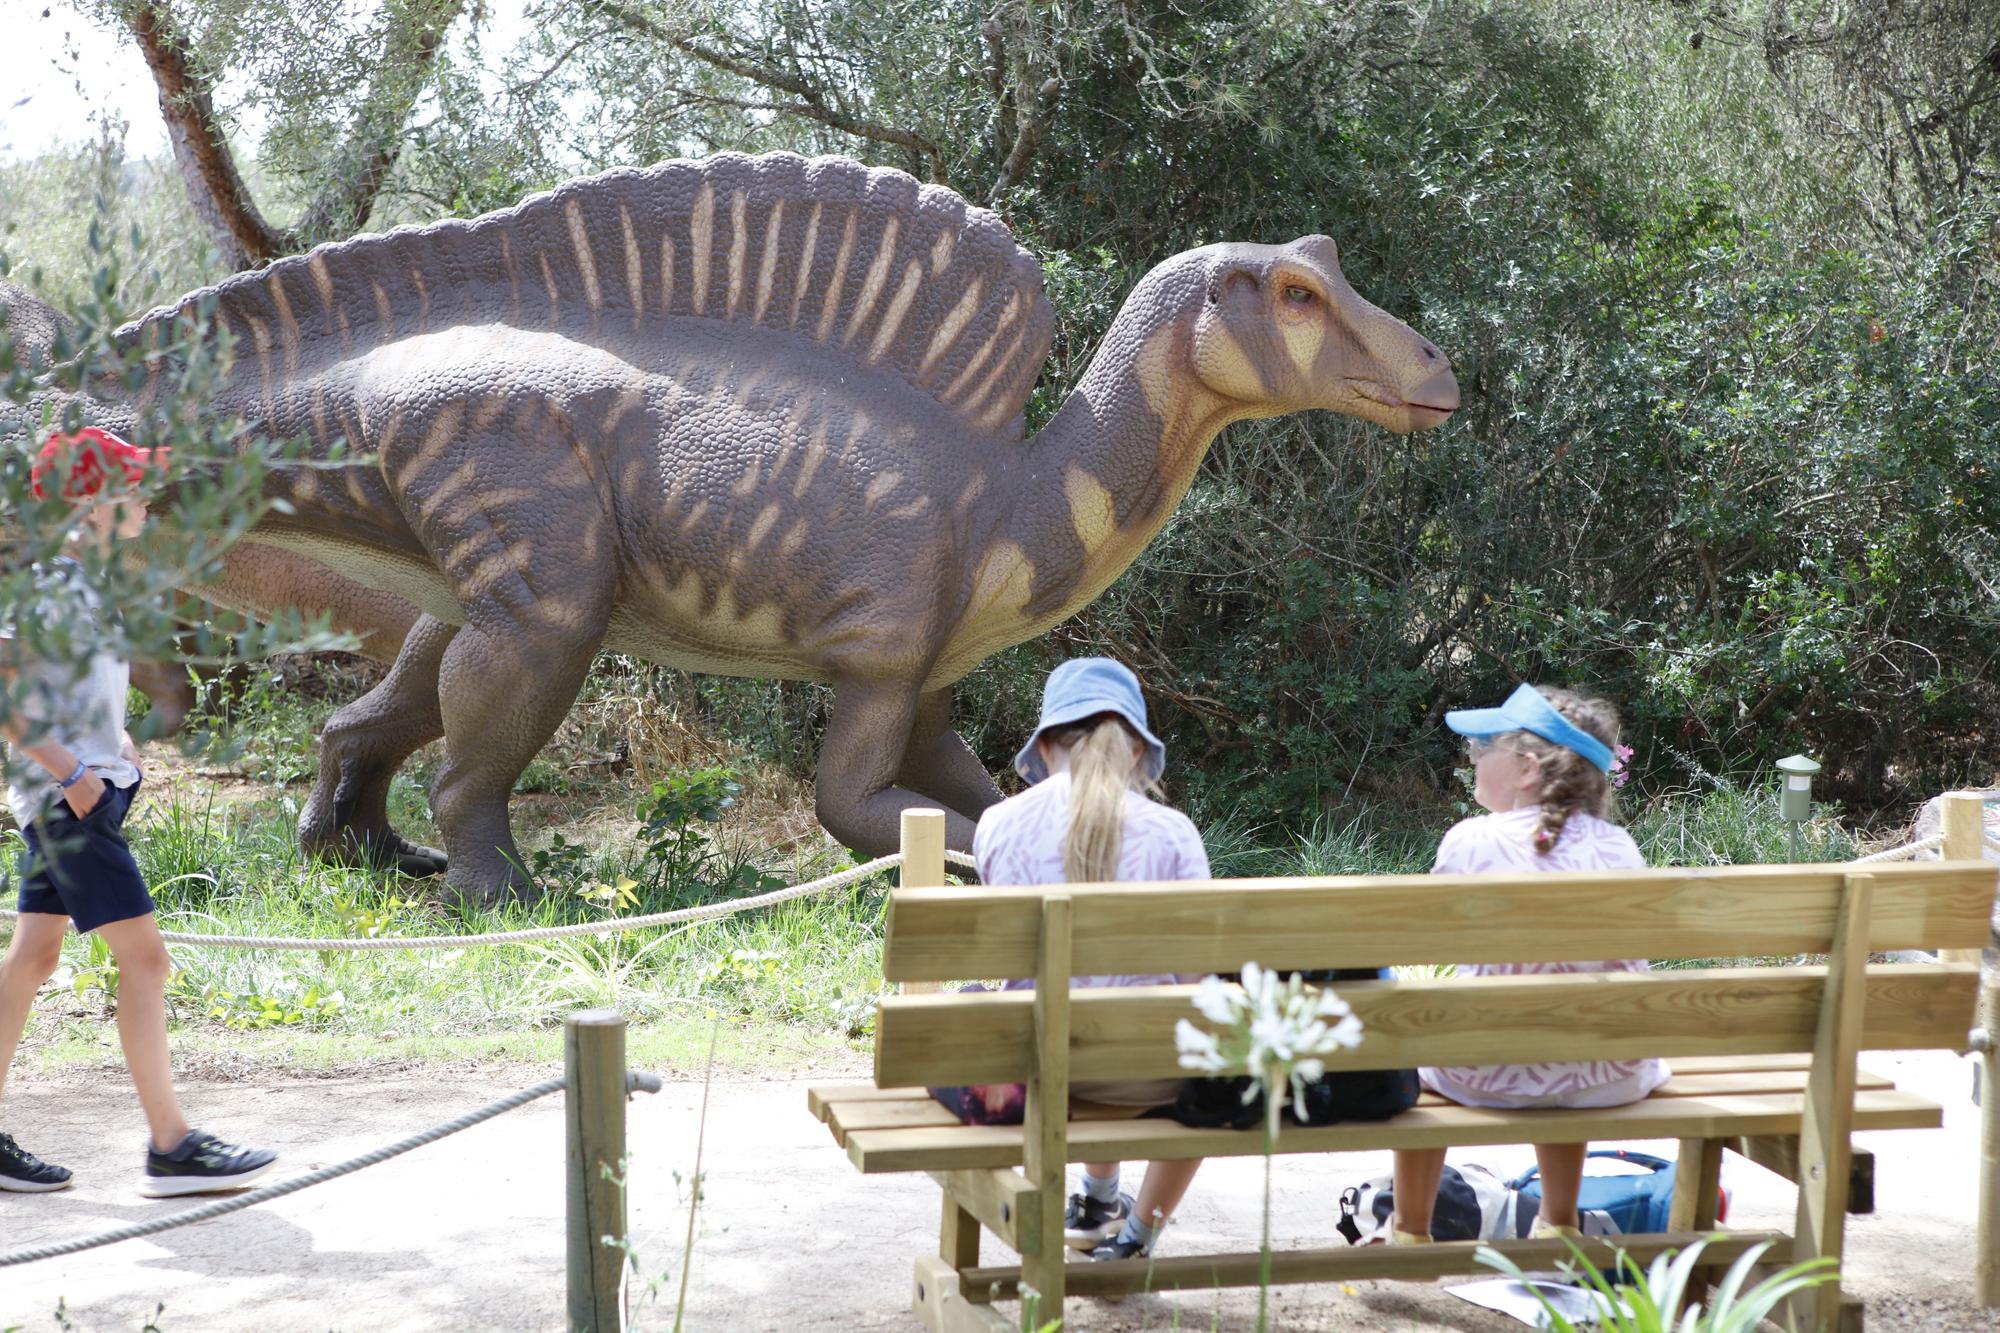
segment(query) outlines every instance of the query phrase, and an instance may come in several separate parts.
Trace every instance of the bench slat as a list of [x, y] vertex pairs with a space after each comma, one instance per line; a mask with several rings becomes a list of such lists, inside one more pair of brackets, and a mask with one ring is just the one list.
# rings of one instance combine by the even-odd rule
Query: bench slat
[[[1490, 1271], [1475, 1258], [1486, 1242], [1464, 1241], [1412, 1247], [1367, 1246], [1279, 1252], [1270, 1255], [1270, 1279], [1274, 1284], [1378, 1279], [1425, 1280], [1449, 1275]], [[1067, 1285], [1071, 1296], [1112, 1297], [1136, 1292], [1259, 1285], [1261, 1256], [1254, 1252], [1159, 1257], [1073, 1265]], [[980, 1303], [1020, 1299], [1019, 1266], [969, 1268], [958, 1276], [966, 1299]], [[1503, 1241], [1494, 1246], [1529, 1271], [1547, 1271], [1574, 1257], [1560, 1239]], [[1667, 1250], [1680, 1250], [1708, 1235], [1691, 1232], [1618, 1237], [1618, 1246], [1643, 1266]], [[1779, 1232], [1735, 1233], [1712, 1239], [1703, 1254], [1704, 1263], [1728, 1264], [1759, 1243], [1790, 1239]], [[1612, 1246], [1595, 1237], [1581, 1243], [1586, 1255], [1606, 1267], [1614, 1260]]]
[[[913, 1129], [960, 1124], [957, 1117], [936, 1103], [924, 1089], [891, 1089], [897, 1097], [859, 1097], [853, 1101], [828, 1101], [823, 1119], [833, 1132], [836, 1143], [845, 1143], [856, 1129]], [[1715, 1073], [1684, 1073], [1677, 1062], [1672, 1079], [1653, 1097], [1718, 1097], [1735, 1093], [1801, 1093], [1807, 1089], [1805, 1069], [1732, 1069]], [[1888, 1079], [1862, 1070], [1858, 1087], [1871, 1090], [1897, 1086]], [[1433, 1093], [1424, 1093], [1416, 1105], [1423, 1107], [1447, 1107], [1453, 1103]]]
[[[1650, 958], [1730, 958], [1826, 952], [1848, 866], [1822, 865], [1547, 873], [1530, 877], [1401, 875], [1156, 884], [1062, 885], [1073, 902], [1073, 970], [1078, 974], [1234, 971], [1247, 959], [1280, 969], [1630, 957], [1637, 941]], [[883, 975], [893, 981], [1033, 977], [1043, 888], [968, 887], [891, 892]], [[1998, 878], [1994, 866], [1975, 861], [1870, 865], [1877, 886], [1868, 949], [1979, 948], [1986, 944]]]
[[[845, 1147], [848, 1136], [856, 1130], [959, 1126], [957, 1117], [921, 1089], [898, 1089], [895, 1098], [878, 1097], [828, 1102], [824, 1117], [837, 1143]], [[1761, 1071], [1742, 1069], [1713, 1073], [1682, 1073], [1677, 1063], [1673, 1078], [1651, 1096], [1658, 1098], [1803, 1092], [1808, 1071], [1795, 1069]], [[1886, 1089], [1895, 1086], [1888, 1078], [1862, 1071], [1857, 1081], [1860, 1089]], [[1418, 1106], [1447, 1106], [1453, 1104], [1431, 1092], [1422, 1094]], [[1129, 1111], [1120, 1116], [1099, 1118], [1130, 1118]]]
[[[1361, 1046], [1323, 1057], [1329, 1070], [1490, 1064], [1714, 1054], [1760, 1054], [1812, 1049], [1826, 974], [1824, 968], [1755, 968], [1348, 983], [1337, 988], [1365, 1024]], [[1035, 1068], [1031, 990], [972, 994], [943, 993], [885, 997], [878, 1014], [875, 1075], [878, 1085], [933, 1086], [1023, 1081]], [[1173, 1033], [1179, 1019], [1197, 1020], [1190, 986], [1076, 989], [1071, 996], [1071, 1059], [1094, 1080], [1143, 1079], [1181, 1075]], [[1870, 1049], [1960, 1048], [1970, 1026], [1978, 978], [1976, 964], [1879, 965], [1868, 972], [1864, 1047]]]
[[[1800, 1133], [1802, 1094], [1772, 1094], [1652, 1098], [1626, 1106], [1597, 1110], [1495, 1111], [1451, 1105], [1415, 1108], [1385, 1122], [1284, 1128], [1279, 1141], [1279, 1152], [1362, 1152], [1386, 1149], [1631, 1139], [1727, 1138]], [[845, 1144], [850, 1157], [864, 1174], [1020, 1166], [1023, 1136], [1019, 1127], [953, 1125], [945, 1127], [853, 1131]], [[1070, 1162], [1254, 1155], [1263, 1153], [1262, 1135], [1231, 1131], [1189, 1129], [1169, 1120], [1084, 1121], [1071, 1126], [1066, 1155]], [[1933, 1128], [1942, 1125], [1942, 1110], [1935, 1102], [1894, 1088], [1857, 1092], [1853, 1127], [1858, 1130]]]

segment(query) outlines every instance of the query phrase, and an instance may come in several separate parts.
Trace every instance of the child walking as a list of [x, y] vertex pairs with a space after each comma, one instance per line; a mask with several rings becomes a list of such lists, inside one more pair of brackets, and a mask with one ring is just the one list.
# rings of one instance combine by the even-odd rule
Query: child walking
[[[1643, 869], [1644, 860], [1628, 832], [1614, 824], [1611, 785], [1619, 723], [1611, 705], [1566, 691], [1523, 684], [1498, 708], [1450, 711], [1444, 721], [1467, 739], [1475, 767], [1475, 800], [1490, 813], [1458, 822], [1441, 841], [1433, 873]], [[1666, 1081], [1670, 1070], [1658, 1059], [1422, 1069], [1423, 1085], [1461, 1105], [1500, 1108], [1602, 1108], [1640, 1101]], [[1446, 1152], [1439, 1150], [1401, 1150], [1395, 1153], [1392, 1244], [1427, 1243]], [[1532, 1236], [1579, 1236], [1577, 1202], [1588, 1144], [1536, 1144], [1542, 1179], [1542, 1205]], [[1461, 965], [1461, 976], [1646, 971], [1645, 960]]]
[[[983, 883], [1008, 885], [1208, 879], [1210, 870], [1199, 833], [1186, 815], [1146, 797], [1164, 771], [1165, 745], [1150, 732], [1139, 681], [1127, 667], [1107, 658], [1083, 658], [1062, 663], [1047, 679], [1039, 724], [1014, 761], [1029, 790], [985, 810], [975, 833], [974, 856]], [[1146, 1256], [1184, 1195], [1200, 1163], [1195, 1159], [1151, 1162], [1136, 1198], [1121, 1191], [1119, 1162], [1085, 1163], [1081, 1190], [1067, 1201], [1064, 1242], [1098, 1260]], [[1109, 1105], [1149, 1108], [1172, 1105], [1185, 1079], [1072, 1083], [1075, 1098]], [[1073, 986], [1136, 986], [1181, 981], [1168, 973], [1073, 977]]]
[[[169, 1064], [164, 991], [172, 965], [153, 915], [154, 905], [122, 830], [142, 777], [135, 748], [124, 728], [129, 663], [98, 650], [81, 667], [30, 657], [11, 625], [0, 624], [0, 674], [11, 684], [15, 706], [0, 728], [13, 750], [5, 755], [9, 800], [28, 847], [20, 867], [19, 916], [0, 967], [0, 1092], [36, 994], [57, 968], [66, 924], [104, 939], [119, 969], [118, 1029], [126, 1063], [150, 1131], [139, 1192], [151, 1198], [241, 1187], [266, 1172], [276, 1158], [271, 1151], [233, 1146], [189, 1126], [177, 1101]], [[37, 498], [53, 483], [73, 508], [72, 556], [88, 546], [104, 552], [141, 534], [147, 511], [136, 487], [159, 458], [99, 429], [56, 435], [44, 445], [32, 474]], [[64, 556], [33, 572], [46, 603], [17, 608], [22, 617], [99, 612], [76, 560]], [[42, 1161], [0, 1132], [0, 1192], [49, 1192], [68, 1187], [72, 1172]]]

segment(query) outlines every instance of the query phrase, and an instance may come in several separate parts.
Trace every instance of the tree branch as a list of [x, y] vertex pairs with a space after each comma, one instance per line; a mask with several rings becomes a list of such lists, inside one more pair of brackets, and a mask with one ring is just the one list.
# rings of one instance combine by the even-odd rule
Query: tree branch
[[[800, 102], [773, 105], [769, 109], [809, 119], [861, 139], [903, 147], [921, 155], [928, 161], [931, 180], [947, 181], [943, 151], [936, 142], [920, 134], [849, 113], [830, 104], [822, 88], [797, 74], [728, 53], [676, 34], [648, 16], [614, 0], [599, 0], [596, 9], [620, 24], [648, 36], [696, 60], [759, 85], [796, 95]], [[726, 106], [731, 99], [715, 97], [708, 99]]]
[[218, 244], [226, 261], [239, 270], [258, 267], [287, 252], [287, 238], [270, 226], [260, 214], [242, 180], [215, 114], [206, 74], [191, 67], [189, 45], [175, 27], [164, 0], [146, 0], [127, 11], [126, 22], [152, 72], [172, 147], [195, 211]]
[[361, 230], [404, 142], [402, 129], [423, 88], [447, 30], [463, 10], [464, 0], [408, 0], [389, 27], [373, 83], [335, 159], [331, 181], [313, 202], [289, 239], [294, 249]]

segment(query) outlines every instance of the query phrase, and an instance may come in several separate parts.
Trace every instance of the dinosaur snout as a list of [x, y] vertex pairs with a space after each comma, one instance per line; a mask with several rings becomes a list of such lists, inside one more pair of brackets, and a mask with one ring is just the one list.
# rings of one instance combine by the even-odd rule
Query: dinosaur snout
[[1406, 399], [1412, 419], [1411, 430], [1429, 429], [1443, 424], [1460, 406], [1461, 400], [1459, 387], [1453, 371], [1441, 355], [1430, 349], [1441, 367], [1408, 391]]

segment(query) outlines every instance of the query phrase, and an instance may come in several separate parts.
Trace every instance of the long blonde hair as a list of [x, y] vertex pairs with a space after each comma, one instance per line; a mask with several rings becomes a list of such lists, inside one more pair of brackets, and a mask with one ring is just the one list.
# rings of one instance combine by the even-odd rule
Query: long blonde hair
[[1042, 737], [1069, 756], [1071, 787], [1068, 824], [1063, 841], [1063, 867], [1068, 883], [1108, 882], [1116, 879], [1122, 844], [1126, 792], [1136, 789], [1150, 789], [1155, 785], [1139, 776], [1141, 740], [1117, 714], [1106, 712], [1045, 732]]
[[[1533, 840], [1538, 853], [1546, 855], [1557, 847], [1569, 817], [1581, 811], [1609, 821], [1616, 818], [1615, 797], [1607, 775], [1577, 752], [1524, 731], [1512, 734], [1511, 742], [1520, 752], [1538, 757], [1541, 780], [1539, 791], [1540, 818]], [[1609, 702], [1561, 689], [1537, 686], [1538, 692], [1569, 722], [1614, 750], [1618, 743], [1620, 724], [1617, 712]]]

